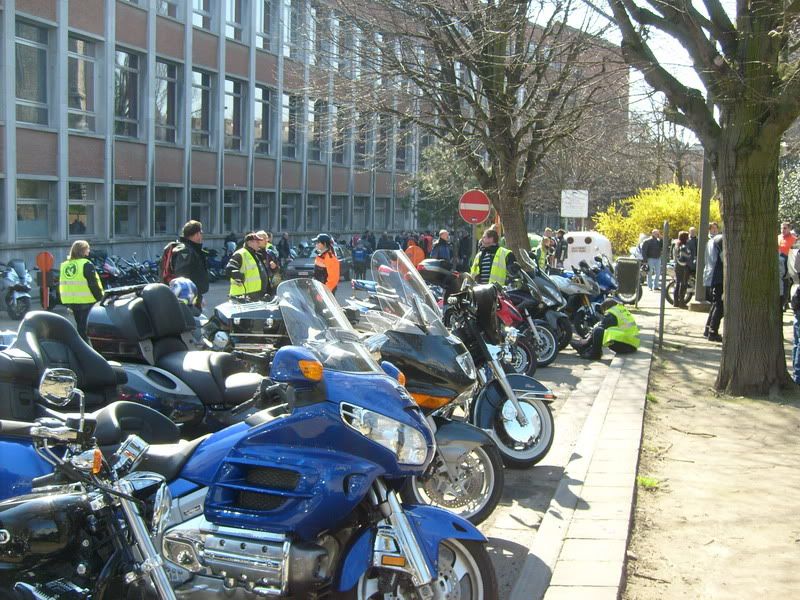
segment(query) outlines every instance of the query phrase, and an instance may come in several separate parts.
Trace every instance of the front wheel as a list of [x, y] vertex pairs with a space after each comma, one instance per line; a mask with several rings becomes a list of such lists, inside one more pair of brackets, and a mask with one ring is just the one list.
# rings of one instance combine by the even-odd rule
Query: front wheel
[[529, 333], [524, 334], [519, 334], [514, 344], [509, 346], [510, 361], [502, 361], [512, 367], [512, 372], [533, 377], [535, 374], [538, 362], [536, 341]]
[[16, 302], [9, 302], [7, 305], [7, 311], [11, 320], [20, 320], [30, 309], [31, 303], [29, 297], [19, 297]]
[[[537, 367], [545, 367], [551, 364], [555, 359], [559, 351], [557, 336], [547, 323], [542, 320], [535, 320], [536, 332], [538, 336], [537, 361]], [[532, 337], [535, 332], [531, 332]]]
[[504, 473], [502, 459], [498, 448], [492, 443], [477, 447], [460, 457], [458, 464], [446, 465], [438, 451], [423, 477], [411, 477], [401, 494], [405, 502], [435, 506], [446, 509], [477, 525], [483, 522], [494, 510], [501, 498], [504, 486]]
[[[436, 598], [458, 598], [462, 600], [495, 600], [499, 597], [495, 570], [484, 544], [478, 542], [450, 539], [440, 542], [439, 548], [438, 573], [432, 584], [437, 593]], [[354, 589], [339, 595], [340, 598], [359, 600], [417, 599], [419, 597], [408, 575], [385, 569], [372, 568], [360, 578]]]
[[549, 450], [553, 442], [554, 436], [554, 420], [550, 406], [539, 398], [524, 398], [524, 390], [515, 391], [523, 412], [528, 422], [526, 426], [522, 427], [517, 420], [513, 404], [510, 400], [506, 399], [496, 413], [494, 425], [495, 440], [505, 465], [512, 468], [529, 468], [542, 460]]
[[559, 350], [565, 349], [569, 344], [573, 336], [573, 328], [571, 323], [568, 318], [560, 318], [557, 322], [557, 330], [558, 346]]

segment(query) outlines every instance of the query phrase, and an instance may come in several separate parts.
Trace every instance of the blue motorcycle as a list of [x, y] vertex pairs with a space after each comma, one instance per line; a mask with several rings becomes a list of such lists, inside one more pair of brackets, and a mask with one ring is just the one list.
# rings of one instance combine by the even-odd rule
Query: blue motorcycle
[[[152, 530], [176, 597], [211, 597], [225, 591], [242, 598], [273, 597], [316, 598], [332, 595], [354, 598], [497, 598], [497, 580], [485, 546], [486, 538], [469, 522], [439, 508], [401, 505], [398, 493], [409, 477], [422, 475], [434, 454], [434, 436], [422, 413], [398, 381], [399, 371], [386, 362], [382, 369], [358, 341], [332, 295], [320, 282], [301, 278], [280, 284], [278, 296], [291, 344], [276, 351], [269, 376], [247, 409], [251, 414], [242, 422], [194, 441], [180, 441], [178, 428], [169, 420], [145, 406], [121, 401], [90, 415], [97, 443], [103, 448], [118, 448], [132, 428], [147, 428], [151, 443], [137, 469], [163, 475], [172, 494], [171, 510], [164, 511]], [[21, 440], [3, 436], [0, 422], [0, 498], [29, 493], [33, 485], [52, 484], [53, 451], [70, 454], [70, 447], [41, 450]]]

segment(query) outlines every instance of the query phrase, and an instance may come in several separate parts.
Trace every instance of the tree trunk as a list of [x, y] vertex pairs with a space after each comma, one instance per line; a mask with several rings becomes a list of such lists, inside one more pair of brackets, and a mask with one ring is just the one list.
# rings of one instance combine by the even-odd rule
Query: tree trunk
[[779, 139], [762, 139], [756, 134], [754, 139], [745, 139], [746, 133], [731, 126], [721, 140], [716, 176], [722, 199], [724, 231], [724, 335], [722, 358], [716, 384], [717, 389], [733, 395], [760, 395], [789, 382], [785, 359], [782, 331], [782, 314], [779, 308], [779, 281], [777, 264], [778, 176]]
[[527, 227], [522, 200], [519, 196], [519, 190], [515, 181], [504, 184], [500, 182], [497, 198], [493, 199], [494, 206], [500, 216], [506, 247], [516, 254], [522, 248], [531, 249], [527, 234]]

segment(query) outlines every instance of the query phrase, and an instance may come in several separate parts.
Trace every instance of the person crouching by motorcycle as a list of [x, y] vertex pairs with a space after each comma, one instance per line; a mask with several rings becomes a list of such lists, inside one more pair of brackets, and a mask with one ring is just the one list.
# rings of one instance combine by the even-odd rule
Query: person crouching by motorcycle
[[497, 231], [492, 229], [486, 229], [481, 240], [481, 248], [474, 258], [470, 271], [477, 283], [482, 284], [497, 283], [503, 287], [507, 282], [508, 266], [516, 261], [512, 252], [506, 248], [499, 245], [499, 235]]
[[316, 247], [317, 255], [315, 259], [314, 272], [313, 278], [323, 283], [334, 294], [340, 278], [340, 265], [333, 248], [333, 240], [329, 234], [320, 233], [317, 237], [312, 240]]
[[90, 251], [90, 244], [84, 240], [76, 240], [72, 245], [67, 260], [60, 265], [59, 292], [62, 303], [70, 308], [75, 319], [77, 331], [84, 340], [88, 342], [87, 333], [87, 320], [90, 311], [95, 302], [101, 300], [103, 296], [103, 288], [98, 274], [88, 258]]
[[607, 299], [600, 306], [598, 310], [603, 316], [602, 320], [594, 326], [590, 335], [586, 339], [571, 342], [572, 347], [577, 351], [580, 357], [592, 360], [599, 360], [602, 356], [602, 346], [607, 346], [616, 353], [622, 354], [633, 353], [640, 347], [639, 330], [634, 318], [627, 308], [612, 299]]
[[266, 267], [258, 253], [262, 242], [259, 238], [257, 233], [248, 233], [244, 239], [244, 246], [233, 253], [226, 267], [226, 273], [230, 278], [230, 287], [229, 296], [245, 300], [259, 300], [269, 291], [269, 275]]

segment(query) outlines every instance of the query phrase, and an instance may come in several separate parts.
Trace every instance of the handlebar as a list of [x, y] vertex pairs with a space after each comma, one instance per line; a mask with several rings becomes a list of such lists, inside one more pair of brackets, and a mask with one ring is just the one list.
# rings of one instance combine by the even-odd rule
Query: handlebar
[[0, 435], [29, 438], [31, 437], [31, 429], [37, 424], [33, 423], [7, 420], [0, 420]]

